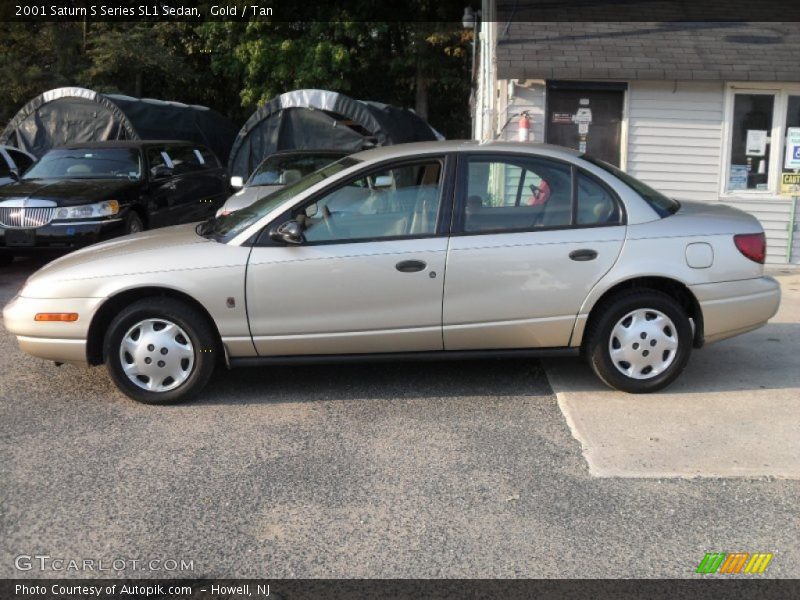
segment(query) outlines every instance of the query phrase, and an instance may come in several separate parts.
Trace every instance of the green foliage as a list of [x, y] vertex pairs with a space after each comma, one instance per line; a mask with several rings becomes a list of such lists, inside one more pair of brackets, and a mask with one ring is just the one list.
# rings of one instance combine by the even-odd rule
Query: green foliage
[[[65, 85], [79, 85], [103, 91], [209, 105], [241, 124], [256, 108], [282, 92], [303, 88], [320, 88], [343, 92], [356, 98], [384, 102], [417, 109], [447, 137], [465, 137], [470, 133], [468, 104], [471, 32], [466, 34], [459, 23], [431, 22], [360, 22], [342, 10], [330, 8], [314, 22], [252, 22], [156, 23], [1, 23], [0, 28], [0, 75], [5, 83], [0, 90], [0, 124], [4, 123], [27, 101], [45, 90]], [[416, 0], [421, 12], [436, 17], [437, 5], [426, 0]]]

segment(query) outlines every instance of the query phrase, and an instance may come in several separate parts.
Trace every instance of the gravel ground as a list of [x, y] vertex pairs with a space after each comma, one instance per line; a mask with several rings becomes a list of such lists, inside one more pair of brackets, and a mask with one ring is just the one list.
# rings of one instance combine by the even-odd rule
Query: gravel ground
[[[571, 436], [538, 361], [522, 360], [269, 368], [219, 372], [203, 396], [192, 404], [168, 407], [139, 406], [116, 391], [102, 368], [57, 367], [19, 353], [13, 339], [2, 329], [0, 345], [0, 577], [98, 576], [96, 572], [15, 571], [15, 556], [41, 554], [67, 559], [192, 560], [193, 572], [133, 571], [99, 573], [106, 576], [301, 577], [690, 577], [706, 551], [775, 552], [767, 577], [800, 577], [798, 482], [766, 479], [646, 480], [594, 479], [589, 476], [577, 442]], [[0, 302], [8, 301], [35, 264], [20, 260], [0, 272]]]

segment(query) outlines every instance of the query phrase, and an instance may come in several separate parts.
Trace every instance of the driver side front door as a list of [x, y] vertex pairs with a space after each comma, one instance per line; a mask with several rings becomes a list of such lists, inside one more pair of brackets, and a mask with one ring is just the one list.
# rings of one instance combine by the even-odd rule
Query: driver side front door
[[445, 225], [450, 221], [442, 215], [451, 203], [443, 201], [452, 191], [444, 185], [447, 164], [443, 156], [374, 168], [326, 191], [285, 217], [298, 218], [305, 226], [305, 242], [297, 246], [266, 242], [253, 248], [247, 271], [247, 302], [252, 338], [259, 356], [382, 353], [442, 350], [442, 297], [448, 239]]

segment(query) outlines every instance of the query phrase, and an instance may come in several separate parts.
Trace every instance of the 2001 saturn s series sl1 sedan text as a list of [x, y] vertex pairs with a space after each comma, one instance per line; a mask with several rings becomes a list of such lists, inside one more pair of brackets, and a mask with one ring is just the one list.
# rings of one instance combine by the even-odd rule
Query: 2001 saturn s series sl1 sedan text
[[4, 310], [5, 325], [26, 353], [59, 362], [105, 363], [117, 386], [136, 401], [161, 403], [186, 399], [203, 389], [219, 359], [232, 366], [342, 360], [519, 355], [583, 354], [603, 382], [630, 393], [656, 391], [677, 378], [693, 348], [759, 327], [775, 314], [781, 297], [777, 281], [762, 275], [766, 238], [755, 218], [722, 204], [677, 203], [613, 167], [560, 147], [509, 143], [435, 142], [378, 148], [344, 158], [234, 213], [204, 222], [137, 234], [85, 248], [55, 261], [36, 272]]

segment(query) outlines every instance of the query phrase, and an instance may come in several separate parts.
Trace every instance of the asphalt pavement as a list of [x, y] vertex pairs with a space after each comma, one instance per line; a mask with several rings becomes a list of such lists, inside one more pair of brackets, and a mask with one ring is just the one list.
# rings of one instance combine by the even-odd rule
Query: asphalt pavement
[[[118, 393], [102, 368], [59, 367], [19, 353], [13, 338], [0, 329], [0, 577], [377, 577], [429, 578], [448, 577], [701, 577], [694, 572], [706, 552], [774, 552], [766, 577], [800, 577], [798, 481], [767, 478], [644, 479], [592, 477], [538, 361], [524, 360], [266, 368], [219, 372], [201, 398], [190, 404], [165, 407], [141, 406]], [[126, 560], [124, 571], [17, 571], [14, 559], [38, 554], [69, 560]], [[0, 271], [0, 302], [7, 302], [34, 267], [33, 261], [20, 261]], [[192, 571], [130, 570], [132, 561], [192, 561]]]

